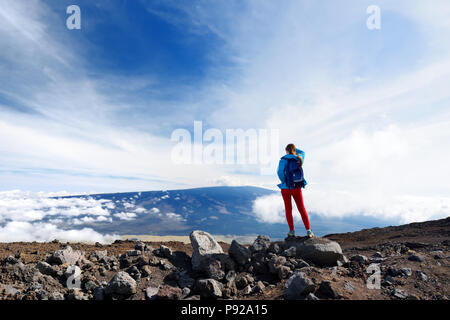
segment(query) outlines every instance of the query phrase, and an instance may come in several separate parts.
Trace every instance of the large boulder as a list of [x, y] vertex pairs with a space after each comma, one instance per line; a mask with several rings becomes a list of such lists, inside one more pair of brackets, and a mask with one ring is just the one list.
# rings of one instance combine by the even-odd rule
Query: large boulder
[[215, 260], [211, 259], [205, 265], [204, 271], [209, 278], [212, 278], [216, 280], [222, 280], [225, 276], [225, 269], [220, 260]]
[[278, 274], [279, 279], [284, 279], [288, 277], [291, 273], [291, 269], [289, 267], [285, 266], [281, 266], [277, 268]]
[[278, 274], [278, 271], [279, 267], [284, 266], [286, 263], [287, 262], [285, 257], [281, 256], [273, 255], [269, 261], [268, 265], [269, 267], [269, 271], [274, 274]]
[[171, 249], [171, 248], [168, 247], [163, 245], [160, 245], [160, 247], [159, 251], [162, 257], [167, 258], [168, 258], [168, 259], [172, 257], [173, 253]]
[[136, 293], [136, 281], [127, 273], [122, 271], [115, 274], [105, 289], [105, 294], [127, 295], [131, 295]]
[[41, 261], [36, 264], [36, 267], [42, 274], [47, 275], [53, 276], [57, 274], [57, 270], [54, 269], [51, 265], [46, 262], [42, 261]]
[[337, 291], [336, 291], [332, 282], [327, 280], [323, 280], [320, 285], [316, 292], [316, 295], [321, 298], [328, 299], [334, 299], [339, 297], [339, 295]]
[[230, 256], [236, 263], [240, 265], [244, 265], [249, 261], [251, 257], [251, 253], [250, 249], [249, 249], [244, 246], [240, 244], [235, 240], [233, 240], [229, 249], [228, 252]]
[[65, 298], [63, 294], [59, 292], [56, 291], [54, 292], [49, 293], [48, 299], [51, 300], [56, 300], [58, 301], [65, 300]]
[[59, 264], [57, 265], [65, 264], [72, 265], [76, 264], [79, 260], [83, 259], [83, 252], [82, 252], [78, 250], [73, 250], [71, 246], [67, 246], [62, 249], [55, 252], [48, 258], [48, 262], [52, 264]]
[[235, 276], [234, 284], [236, 285], [237, 289], [241, 290], [245, 288], [247, 286], [253, 284], [255, 280], [254, 279], [250, 274], [244, 273], [240, 273]]
[[224, 253], [221, 247], [213, 237], [209, 233], [201, 231], [193, 231], [190, 236], [191, 243], [193, 248], [192, 261], [192, 269], [196, 271], [200, 271], [204, 273], [207, 278], [212, 278], [218, 280], [222, 280], [227, 271], [234, 270], [235, 264], [232, 258], [228, 255]]
[[288, 248], [295, 247], [296, 256], [303, 259], [310, 261], [320, 266], [335, 266], [339, 263], [337, 262], [345, 259], [343, 255], [342, 250], [340, 246], [337, 242], [329, 240], [325, 238], [320, 238], [316, 237], [310, 238], [291, 237], [286, 239], [286, 244]]
[[67, 295], [67, 300], [75, 301], [88, 300], [89, 300], [89, 296], [84, 293], [80, 290], [76, 288], [71, 288], [73, 289], [69, 289]]
[[157, 293], [154, 297], [154, 299], [163, 300], [180, 300], [182, 297], [182, 291], [180, 288], [167, 285], [162, 285], [159, 289]]
[[253, 252], [264, 252], [269, 249], [271, 243], [269, 237], [264, 235], [259, 235], [255, 240], [251, 246], [250, 245], [250, 250]]
[[421, 255], [413, 254], [409, 256], [408, 259], [409, 260], [411, 261], [422, 262], [424, 261], [424, 257]]
[[350, 257], [350, 261], [353, 261], [363, 264], [367, 263], [369, 260], [366, 256], [359, 254], [355, 254], [357, 255], [354, 255]]
[[89, 256], [89, 260], [94, 262], [99, 261], [103, 259], [107, 259], [107, 250], [95, 250], [97, 251], [93, 251]]
[[224, 253], [221, 247], [215, 239], [208, 233], [203, 231], [196, 230], [190, 233], [190, 238], [191, 244], [193, 248], [192, 259], [192, 266], [193, 270], [199, 271], [203, 271], [203, 264], [209, 260], [213, 255], [218, 254], [222, 254]]
[[213, 298], [213, 299], [222, 297], [223, 284], [213, 279], [200, 279], [202, 280], [197, 280], [195, 287], [196, 287], [196, 291], [199, 293], [202, 298]]
[[156, 295], [157, 295], [159, 291], [159, 287], [148, 287], [145, 291], [145, 295], [146, 299], [151, 300], [152, 300], [156, 299]]
[[314, 291], [315, 287], [314, 283], [302, 272], [298, 272], [292, 276], [286, 281], [285, 285], [285, 289], [282, 295], [287, 299], [298, 299], [304, 297], [308, 294]]
[[2, 264], [6, 265], [7, 264], [13, 265], [19, 263], [19, 260], [16, 258], [12, 256], [7, 256], [9, 257], [4, 258], [2, 262]]
[[194, 279], [188, 274], [186, 270], [183, 270], [183, 271], [176, 273], [176, 279], [180, 288], [186, 288], [186, 287], [191, 289], [195, 283], [195, 279]]

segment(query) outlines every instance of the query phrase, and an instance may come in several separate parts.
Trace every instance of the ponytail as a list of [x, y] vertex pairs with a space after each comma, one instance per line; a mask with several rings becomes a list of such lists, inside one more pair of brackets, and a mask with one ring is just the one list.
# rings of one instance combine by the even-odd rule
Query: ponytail
[[288, 144], [285, 149], [289, 154], [296, 155], [296, 148], [294, 144]]
[[300, 166], [302, 166], [303, 162], [303, 161], [300, 155], [297, 155], [296, 150], [296, 148], [294, 144], [288, 144], [285, 149], [287, 153], [294, 155], [298, 157], [300, 162]]

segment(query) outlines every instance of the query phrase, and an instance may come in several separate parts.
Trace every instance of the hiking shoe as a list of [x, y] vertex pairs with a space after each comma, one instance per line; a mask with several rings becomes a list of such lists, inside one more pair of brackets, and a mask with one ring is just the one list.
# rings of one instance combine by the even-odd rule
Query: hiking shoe
[[307, 230], [307, 237], [311, 238], [315, 236], [314, 235], [312, 231], [311, 230]]
[[290, 230], [287, 236], [290, 237], [295, 237], [295, 232], [293, 229], [291, 232]]

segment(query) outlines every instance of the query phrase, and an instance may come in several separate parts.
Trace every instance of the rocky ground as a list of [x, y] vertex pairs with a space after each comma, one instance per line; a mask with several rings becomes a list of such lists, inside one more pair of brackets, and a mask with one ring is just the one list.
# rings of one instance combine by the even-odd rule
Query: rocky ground
[[54, 300], [191, 299], [370, 299], [449, 299], [449, 270], [450, 218], [440, 220], [394, 227], [369, 229], [351, 233], [330, 235], [322, 238], [288, 238], [280, 242], [271, 242], [267, 236], [259, 236], [252, 244], [242, 245], [235, 241], [231, 245], [217, 241], [206, 232], [196, 231], [190, 234], [191, 243], [165, 242], [117, 241], [111, 245], [71, 243], [0, 243], [0, 299], [21, 300]]

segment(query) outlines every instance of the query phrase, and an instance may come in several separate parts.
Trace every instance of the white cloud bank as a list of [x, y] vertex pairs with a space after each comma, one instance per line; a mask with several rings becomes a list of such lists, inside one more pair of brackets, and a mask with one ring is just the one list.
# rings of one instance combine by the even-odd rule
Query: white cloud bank
[[[155, 207], [148, 210], [142, 207], [136, 206], [134, 198], [123, 198], [114, 202], [106, 199], [95, 199], [89, 196], [64, 198], [59, 197], [69, 195], [65, 192], [55, 193], [39, 193], [15, 191], [0, 192], [0, 242], [31, 241], [45, 242], [57, 239], [63, 241], [97, 242], [108, 243], [120, 237], [116, 234], [101, 234], [88, 226], [93, 223], [104, 223], [108, 224], [123, 221], [129, 221], [137, 219], [139, 215], [151, 215], [166, 223], [178, 223], [187, 221], [181, 215], [171, 212], [163, 213]], [[120, 208], [120, 212], [114, 212], [116, 208]], [[84, 226], [84, 228], [78, 229], [75, 228]]]
[[42, 193], [22, 192], [18, 190], [6, 192], [0, 192], [0, 242], [31, 241], [45, 242], [57, 239], [61, 241], [80, 242], [92, 242], [109, 243], [120, 237], [115, 234], [102, 234], [97, 232], [91, 228], [73, 229], [66, 228], [62, 229], [59, 225], [69, 226], [73, 226], [95, 222], [111, 222], [110, 210], [114, 208], [114, 204], [110, 200], [101, 199], [97, 200], [92, 198], [52, 198], [58, 196], [66, 196], [66, 192], [54, 193]]
[[8, 222], [4, 227], [0, 227], [0, 242], [30, 242], [34, 241], [41, 242], [48, 242], [57, 239], [61, 241], [74, 242], [91, 242], [110, 243], [121, 237], [114, 234], [106, 234], [104, 235], [97, 232], [90, 228], [84, 228], [79, 230], [73, 229], [66, 230], [60, 229], [57, 226], [50, 223], [32, 223], [19, 221]]
[[46, 217], [57, 216], [61, 216], [65, 218], [71, 218], [85, 215], [95, 218], [111, 215], [109, 211], [113, 206], [110, 200], [101, 199], [97, 200], [92, 198], [54, 198], [52, 197], [64, 195], [63, 193], [43, 193], [23, 192], [17, 190], [6, 192], [0, 192], [0, 224], [9, 220], [27, 222], [39, 221]]
[[[399, 224], [424, 221], [444, 218], [450, 216], [450, 197], [418, 197], [406, 195], [391, 195], [383, 193], [373, 194], [359, 194], [351, 192], [345, 192], [322, 190], [314, 190], [308, 189], [303, 192], [305, 204], [307, 211], [324, 217], [337, 218], [356, 216], [365, 216], [392, 222], [396, 222]], [[270, 223], [286, 223], [284, 205], [281, 195], [274, 195], [264, 196], [255, 200], [253, 206], [253, 212], [259, 221]], [[300, 215], [295, 205], [294, 199], [292, 200], [293, 206], [293, 214], [294, 220], [301, 222]]]

